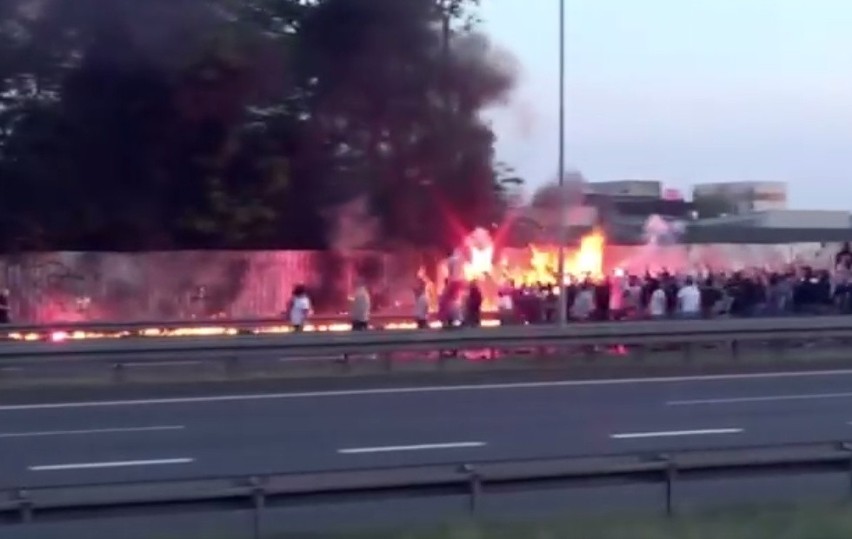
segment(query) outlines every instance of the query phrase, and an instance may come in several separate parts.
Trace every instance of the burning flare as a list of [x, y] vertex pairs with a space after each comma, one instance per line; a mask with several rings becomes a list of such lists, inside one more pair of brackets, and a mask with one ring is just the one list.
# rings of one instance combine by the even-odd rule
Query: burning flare
[[[530, 245], [519, 258], [516, 253], [508, 252], [504, 254], [495, 268], [495, 247], [486, 231], [478, 228], [465, 240], [463, 272], [464, 277], [467, 281], [484, 278], [513, 282], [518, 285], [553, 285], [558, 282], [559, 250], [556, 245]], [[606, 240], [601, 231], [595, 231], [582, 238], [578, 248], [565, 250], [563, 282], [588, 278], [596, 280], [604, 277], [604, 252]]]

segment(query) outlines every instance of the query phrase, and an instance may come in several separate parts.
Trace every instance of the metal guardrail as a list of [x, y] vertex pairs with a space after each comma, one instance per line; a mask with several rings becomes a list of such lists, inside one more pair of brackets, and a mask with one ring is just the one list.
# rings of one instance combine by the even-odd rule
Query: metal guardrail
[[113, 361], [125, 357], [136, 357], [192, 354], [202, 359], [208, 354], [237, 356], [260, 352], [274, 352], [292, 356], [407, 352], [474, 349], [504, 349], [524, 347], [633, 345], [677, 345], [688, 346], [717, 342], [743, 343], [753, 341], [782, 343], [786, 341], [821, 339], [852, 339], [852, 317], [798, 317], [789, 318], [649, 321], [575, 324], [564, 327], [552, 326], [506, 326], [491, 329], [467, 328], [443, 331], [417, 330], [280, 334], [238, 335], [227, 337], [209, 337], [153, 338], [142, 340], [102, 339], [56, 342], [7, 342], [0, 345], [0, 360], [16, 358], [36, 361], [41, 358], [74, 357], [90, 360], [101, 358]]
[[[102, 339], [56, 342], [0, 342], [0, 376], [12, 378], [22, 371], [30, 384], [37, 377], [47, 376], [51, 383], [74, 383], [75, 376], [118, 384], [144, 379], [136, 367], [155, 368], [162, 372], [159, 379], [146, 378], [148, 384], [172, 375], [167, 369], [190, 364], [210, 367], [206, 371], [193, 368], [191, 377], [215, 375], [219, 381], [242, 380], [254, 373], [269, 377], [268, 369], [283, 369], [293, 376], [314, 377], [344, 376], [359, 372], [372, 375], [408, 370], [413, 360], [419, 360], [419, 367], [450, 372], [459, 357], [483, 356], [501, 361], [526, 360], [580, 358], [593, 370], [600, 364], [597, 360], [609, 347], [622, 346], [631, 356], [618, 367], [623, 372], [630, 365], [641, 371], [644, 358], [665, 357], [666, 367], [689, 369], [697, 360], [715, 362], [727, 358], [729, 366], [755, 354], [781, 364], [804, 342], [826, 342], [837, 357], [833, 361], [842, 360], [848, 342], [852, 342], [852, 317], [809, 317], [735, 320], [683, 320], [576, 324], [561, 328], [557, 326], [507, 326], [490, 329], [418, 330], [240, 335], [221, 337], [170, 337], [135, 339]], [[500, 368], [488, 361], [477, 369]], [[528, 363], [525, 369], [535, 368], [537, 363]], [[668, 355], [658, 356], [662, 348]], [[462, 370], [474, 367], [457, 365]]]
[[483, 496], [500, 493], [500, 487], [533, 489], [541, 485], [585, 486], [595, 482], [658, 483], [664, 488], [664, 513], [670, 517], [677, 512], [677, 485], [681, 480], [724, 476], [745, 477], [757, 474], [832, 471], [847, 474], [852, 498], [852, 444], [841, 442], [722, 448], [710, 450], [687, 450], [649, 454], [613, 454], [578, 457], [505, 461], [488, 461], [457, 465], [427, 465], [404, 467], [338, 470], [307, 473], [261, 474], [250, 476], [230, 476], [120, 483], [69, 484], [44, 487], [5, 489], [7, 496], [0, 503], [0, 522], [33, 523], [43, 516], [54, 521], [70, 516], [80, 518], [81, 512], [92, 511], [92, 518], [108, 517], [112, 512], [124, 515], [133, 510], [151, 513], [201, 507], [230, 508], [252, 508], [254, 512], [254, 538], [263, 539], [263, 513], [271, 502], [320, 500], [324, 503], [372, 497], [382, 499], [398, 497], [467, 495], [471, 515], [476, 514]]
[[[760, 343], [773, 359], [784, 359], [794, 343], [841, 340], [840, 352], [848, 339], [852, 343], [852, 317], [806, 317], [790, 318], [655, 321], [576, 324], [561, 328], [557, 326], [507, 326], [491, 329], [460, 329], [441, 331], [417, 330], [241, 335], [222, 337], [171, 337], [136, 339], [102, 339], [56, 342], [0, 342], [0, 370], [4, 373], [39, 368], [49, 375], [52, 368], [61, 368], [63, 380], [69, 367], [87, 376], [99, 371], [115, 384], [132, 380], [131, 367], [151, 366], [159, 369], [191, 363], [204, 363], [220, 372], [225, 380], [239, 379], [247, 374], [249, 368], [270, 363], [298, 369], [307, 364], [322, 367], [325, 375], [350, 374], [356, 369], [391, 372], [397, 367], [419, 357], [433, 363], [439, 371], [469, 351], [492, 358], [580, 357], [590, 361], [609, 346], [625, 346], [633, 360], [641, 360], [663, 349], [681, 353], [684, 364], [688, 364], [708, 347], [714, 348], [711, 361], [723, 356], [732, 361], [747, 357], [755, 351], [749, 344]], [[321, 376], [309, 366], [306, 376]], [[678, 361], [668, 354], [667, 361]]]

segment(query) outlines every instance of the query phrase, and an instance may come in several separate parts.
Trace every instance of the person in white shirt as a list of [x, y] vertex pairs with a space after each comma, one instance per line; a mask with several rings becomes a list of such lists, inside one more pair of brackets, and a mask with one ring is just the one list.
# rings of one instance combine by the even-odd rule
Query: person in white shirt
[[701, 310], [701, 294], [700, 289], [696, 286], [692, 277], [687, 277], [684, 286], [678, 292], [677, 298], [678, 300], [678, 312], [681, 317], [692, 318], [696, 318], [700, 316]]
[[665, 292], [662, 286], [658, 282], [655, 286], [650, 298], [648, 306], [649, 315], [655, 319], [660, 319], [666, 317], [667, 305], [667, 300]]
[[514, 319], [514, 304], [512, 296], [512, 290], [503, 288], [498, 291], [498, 307], [499, 317], [501, 325], [509, 325], [513, 323]]
[[641, 315], [643, 291], [636, 276], [631, 276], [628, 281], [628, 285], [623, 292], [624, 299], [623, 303], [624, 311], [624, 316], [629, 319], [635, 319]]
[[573, 319], [580, 320], [587, 320], [591, 317], [595, 310], [595, 303], [594, 286], [589, 282], [584, 282], [571, 307], [571, 314]]
[[369, 328], [371, 306], [370, 295], [364, 283], [359, 283], [353, 295], [350, 307], [350, 317], [352, 325], [352, 329], [356, 331], [362, 331]]
[[312, 308], [306, 289], [303, 285], [297, 285], [294, 289], [289, 309], [289, 317], [290, 323], [296, 332], [302, 331], [310, 315]]

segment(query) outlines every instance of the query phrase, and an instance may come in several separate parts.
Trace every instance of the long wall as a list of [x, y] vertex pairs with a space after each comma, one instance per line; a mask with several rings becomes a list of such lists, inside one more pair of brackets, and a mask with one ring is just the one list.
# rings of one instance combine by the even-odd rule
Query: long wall
[[[321, 312], [336, 312], [344, 308], [346, 296], [357, 275], [369, 282], [376, 303], [383, 309], [409, 312], [411, 290], [418, 268], [431, 265], [428, 257], [415, 254], [389, 256], [365, 253], [343, 258], [316, 252], [281, 251], [275, 252], [159, 252], [136, 254], [59, 252], [0, 258], [0, 286], [11, 288], [13, 320], [23, 323], [45, 323], [59, 321], [106, 320], [121, 321], [144, 320], [184, 320], [217, 317], [238, 318], [275, 317], [283, 310], [295, 284], [308, 284]], [[791, 244], [778, 246], [762, 245], [710, 245], [651, 247], [607, 246], [604, 262], [608, 269], [620, 267], [636, 272], [666, 268], [673, 271], [696, 269], [736, 270], [751, 267], [779, 267], [792, 263], [829, 267], [839, 244]], [[526, 250], [517, 250], [509, 257], [514, 260], [527, 260]]]

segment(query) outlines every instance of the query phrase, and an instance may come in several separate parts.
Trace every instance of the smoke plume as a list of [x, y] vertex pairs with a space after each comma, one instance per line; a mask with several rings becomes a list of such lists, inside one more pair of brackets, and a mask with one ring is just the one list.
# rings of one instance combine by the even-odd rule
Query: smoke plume
[[361, 196], [342, 204], [326, 212], [329, 235], [328, 244], [331, 250], [344, 256], [349, 255], [359, 250], [367, 249], [373, 246], [378, 236], [379, 226], [379, 219], [371, 210], [369, 201], [366, 196]]

